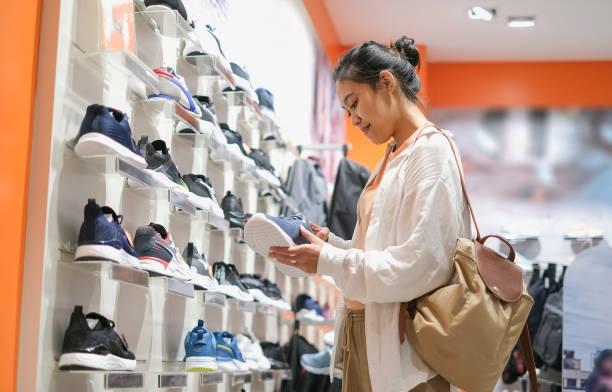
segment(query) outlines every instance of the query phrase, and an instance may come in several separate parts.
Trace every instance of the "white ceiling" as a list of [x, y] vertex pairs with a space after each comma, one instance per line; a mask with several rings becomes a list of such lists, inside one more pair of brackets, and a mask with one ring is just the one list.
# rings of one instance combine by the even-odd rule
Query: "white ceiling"
[[[403, 35], [413, 37], [417, 44], [427, 45], [429, 61], [437, 62], [450, 61], [532, 61], [555, 60], [612, 60], [612, 0], [393, 0], [324, 0], [341, 43], [345, 45], [352, 45], [370, 40], [386, 43]], [[496, 9], [497, 13], [493, 20], [489, 22], [468, 19], [466, 10], [475, 5]], [[536, 26], [532, 28], [516, 29], [507, 27], [508, 16], [536, 16]]]

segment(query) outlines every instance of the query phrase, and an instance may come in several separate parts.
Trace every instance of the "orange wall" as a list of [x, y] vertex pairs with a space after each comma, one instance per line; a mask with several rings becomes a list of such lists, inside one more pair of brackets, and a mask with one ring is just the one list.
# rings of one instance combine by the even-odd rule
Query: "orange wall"
[[2, 390], [16, 390], [16, 380], [24, 250], [26, 213], [30, 159], [30, 153], [38, 43], [41, 0], [4, 1], [0, 18], [0, 34], [3, 38], [0, 48], [0, 58], [5, 59], [0, 79], [2, 90], [0, 106], [0, 117], [3, 121], [2, 141], [0, 145], [0, 155], [5, 160], [0, 168], [0, 236], [5, 244], [3, 251], [3, 267], [0, 276], [0, 300], [2, 312], [2, 321], [0, 325], [0, 342], [4, 355], [0, 372]]
[[612, 62], [607, 61], [599, 62], [518, 62], [508, 63], [500, 62], [478, 63], [429, 63], [429, 107], [469, 107], [473, 108], [496, 107], [565, 107], [569, 106], [592, 107], [612, 107]]

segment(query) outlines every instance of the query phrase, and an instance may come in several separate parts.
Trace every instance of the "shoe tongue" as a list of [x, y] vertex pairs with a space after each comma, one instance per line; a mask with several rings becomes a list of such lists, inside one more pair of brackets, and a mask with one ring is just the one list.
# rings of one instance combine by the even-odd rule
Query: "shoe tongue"
[[151, 143], [155, 150], [160, 151], [164, 154], [164, 155], [168, 153], [168, 150], [164, 141], [162, 140], [156, 140]]
[[114, 322], [99, 314], [94, 312], [90, 312], [85, 317], [89, 327], [93, 330], [102, 330], [110, 328], [114, 328]]
[[149, 223], [149, 225], [157, 231], [163, 239], [168, 239], [168, 234], [169, 234], [165, 228], [162, 225], [154, 223]]

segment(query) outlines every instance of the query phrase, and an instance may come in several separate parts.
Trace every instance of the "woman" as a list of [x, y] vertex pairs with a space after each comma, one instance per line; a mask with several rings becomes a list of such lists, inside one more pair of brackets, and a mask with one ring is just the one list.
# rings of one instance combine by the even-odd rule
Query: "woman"
[[612, 392], [612, 349], [607, 349], [600, 352], [594, 362], [594, 368], [586, 383], [586, 392]]
[[332, 364], [339, 361], [342, 353], [343, 391], [449, 391], [450, 385], [428, 367], [400, 334], [400, 325], [405, 319], [405, 308], [400, 309], [401, 305], [449, 282], [452, 274], [452, 255], [457, 237], [471, 237], [469, 213], [461, 188], [458, 168], [448, 140], [428, 121], [419, 108], [420, 81], [415, 69], [419, 66], [419, 53], [412, 39], [403, 36], [389, 47], [370, 41], [354, 47], [339, 62], [334, 73], [338, 98], [355, 126], [374, 144], [388, 143], [386, 152], [363, 192], [358, 203], [358, 222], [352, 240], [344, 241], [330, 233], [328, 229], [312, 225], [315, 235], [301, 230], [311, 244], [285, 248], [271, 248], [270, 257], [308, 272], [332, 276], [344, 297], [336, 312], [336, 335]]

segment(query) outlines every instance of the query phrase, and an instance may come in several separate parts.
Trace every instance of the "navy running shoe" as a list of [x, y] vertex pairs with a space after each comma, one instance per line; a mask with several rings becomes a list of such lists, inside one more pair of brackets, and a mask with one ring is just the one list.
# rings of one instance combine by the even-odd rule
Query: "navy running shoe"
[[[90, 198], [84, 208], [84, 219], [79, 231], [78, 246], [75, 256], [75, 260], [80, 261], [103, 260], [109, 260], [124, 265], [136, 267], [139, 265], [138, 259], [136, 253], [121, 224], [124, 216], [118, 215], [111, 208], [106, 206], [100, 207], [93, 198]], [[111, 215], [110, 222], [105, 215]]]
[[114, 155], [128, 163], [140, 168], [146, 168], [146, 162], [142, 156], [133, 138], [126, 114], [118, 110], [101, 105], [94, 104], [87, 107], [86, 113], [79, 130], [74, 148], [75, 153], [80, 157], [104, 155]]
[[306, 320], [317, 323], [324, 322], [323, 312], [318, 302], [309, 295], [304, 292], [296, 297], [296, 301], [295, 308], [296, 319], [301, 320]]
[[[265, 257], [269, 255], [269, 248], [273, 246], [287, 247], [304, 244], [310, 243], [300, 232], [300, 225], [312, 232], [309, 224], [302, 214], [289, 217], [276, 217], [261, 213], [257, 213], [252, 216], [244, 227], [244, 238], [248, 245], [257, 253]], [[288, 276], [297, 277], [311, 276], [297, 268], [278, 263], [276, 263], [277, 268]]]
[[198, 320], [198, 325], [188, 332], [185, 338], [184, 344], [185, 352], [186, 371], [211, 372], [217, 370], [216, 355], [216, 351], [217, 343], [214, 334], [208, 331], [204, 326], [204, 320]]

